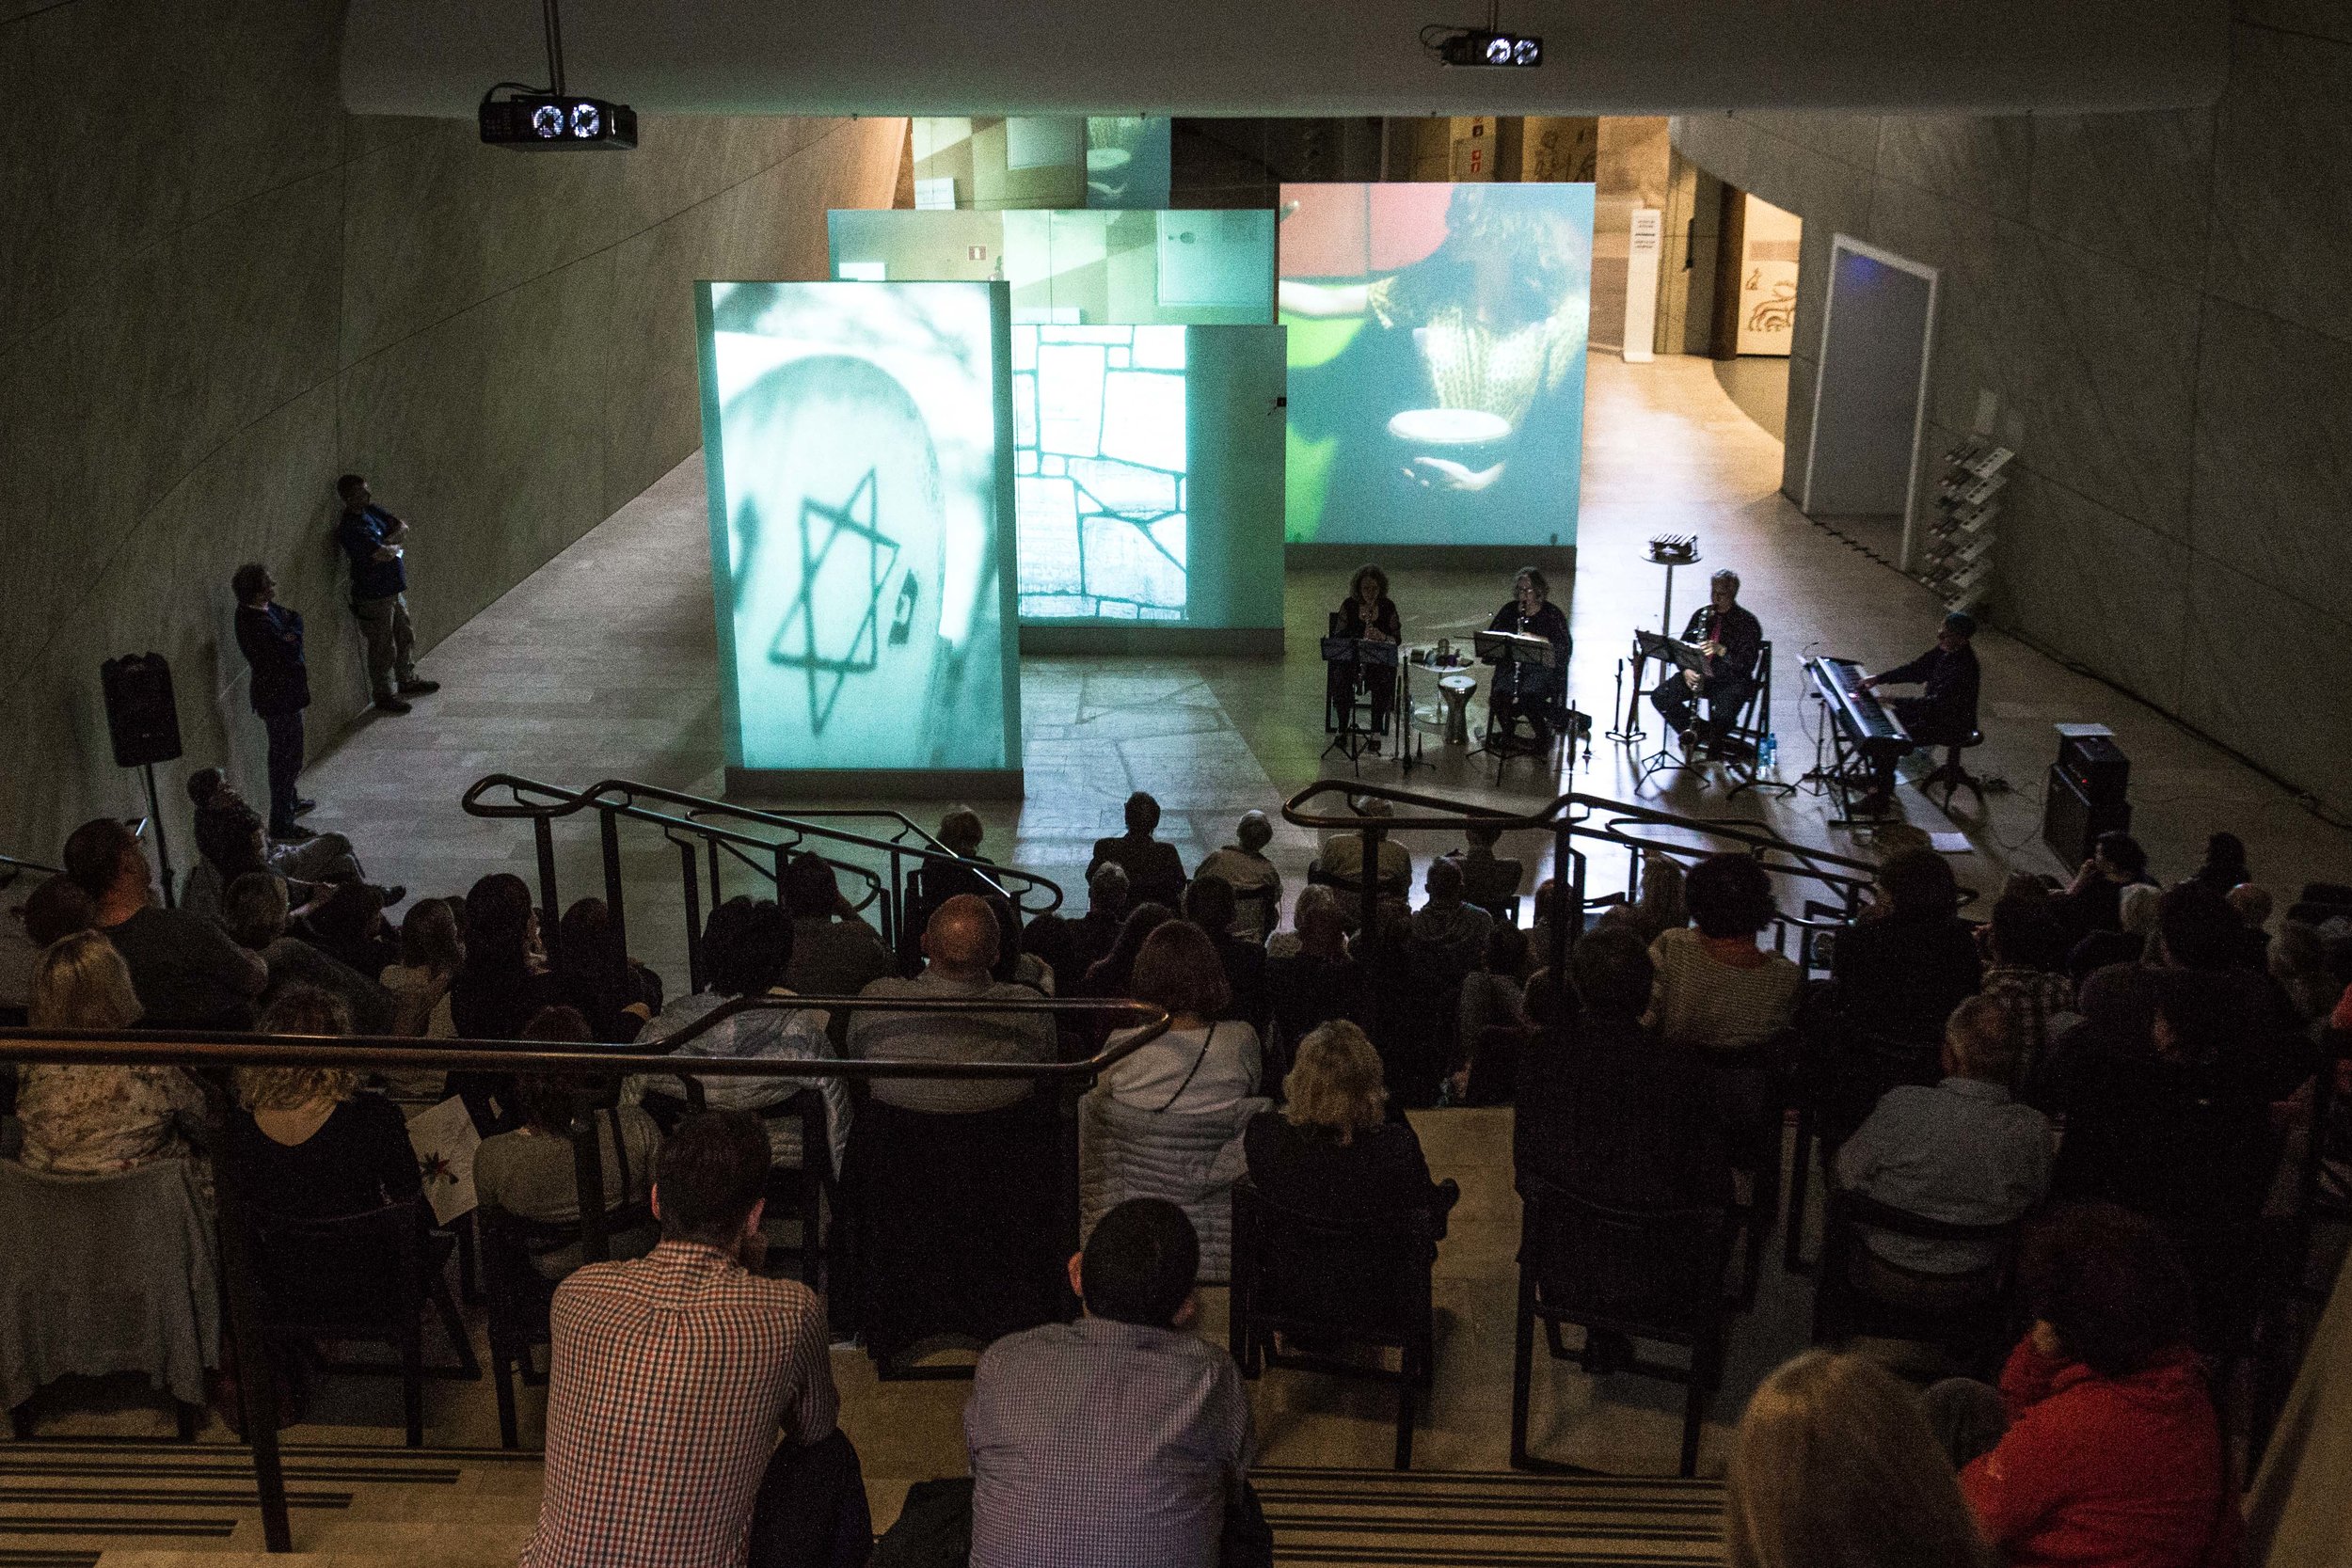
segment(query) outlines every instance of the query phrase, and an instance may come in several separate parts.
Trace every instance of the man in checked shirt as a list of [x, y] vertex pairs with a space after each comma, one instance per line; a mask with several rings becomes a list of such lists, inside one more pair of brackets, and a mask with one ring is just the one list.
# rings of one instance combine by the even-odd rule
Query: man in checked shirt
[[837, 1427], [824, 1304], [799, 1282], [761, 1277], [763, 1196], [771, 1155], [761, 1121], [742, 1110], [720, 1110], [686, 1120], [660, 1150], [651, 1198], [663, 1239], [645, 1259], [584, 1265], [554, 1292], [546, 1438], [546, 1479], [537, 1528], [520, 1555], [520, 1568], [742, 1568], [757, 1532], [763, 1561], [830, 1561], [838, 1540], [872, 1538], [856, 1453]]

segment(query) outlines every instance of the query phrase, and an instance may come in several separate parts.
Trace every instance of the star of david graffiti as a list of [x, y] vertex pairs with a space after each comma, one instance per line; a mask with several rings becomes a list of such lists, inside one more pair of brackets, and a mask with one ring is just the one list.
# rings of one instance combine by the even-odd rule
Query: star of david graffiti
[[[806, 675], [812, 735], [822, 735], [849, 674], [871, 671], [878, 666], [883, 592], [901, 546], [879, 531], [877, 472], [870, 467], [840, 506], [829, 506], [803, 497], [798, 521], [802, 576], [799, 591], [774, 636], [767, 657], [776, 665], [803, 668]], [[828, 599], [854, 594], [861, 580], [866, 601], [855, 628], [844, 647], [822, 646], [818, 621], [818, 577], [838, 546], [850, 553], [846, 571], [836, 572]], [[836, 612], [826, 615], [829, 626], [837, 626], [841, 616]], [[854, 552], [864, 546], [863, 573]]]

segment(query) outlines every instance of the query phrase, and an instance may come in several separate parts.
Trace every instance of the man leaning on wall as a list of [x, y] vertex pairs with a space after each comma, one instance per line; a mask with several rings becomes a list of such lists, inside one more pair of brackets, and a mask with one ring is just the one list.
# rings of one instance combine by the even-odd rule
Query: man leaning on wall
[[414, 667], [412, 625], [406, 602], [404, 540], [409, 525], [374, 502], [364, 476], [346, 472], [336, 483], [342, 508], [337, 526], [337, 541], [348, 559], [351, 572], [351, 604], [366, 642], [368, 673], [374, 708], [388, 713], [405, 714], [412, 710], [406, 697], [437, 691], [439, 683], [419, 677]]

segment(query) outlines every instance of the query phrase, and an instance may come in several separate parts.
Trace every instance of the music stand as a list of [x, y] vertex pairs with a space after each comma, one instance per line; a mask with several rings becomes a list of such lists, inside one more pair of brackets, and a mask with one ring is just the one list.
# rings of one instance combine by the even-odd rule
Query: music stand
[[[1490, 754], [1496, 758], [1496, 782], [1499, 785], [1503, 766], [1512, 753], [1493, 745], [1496, 730], [1494, 705], [1501, 682], [1500, 667], [1506, 665], [1528, 665], [1551, 670], [1559, 667], [1559, 650], [1547, 639], [1525, 634], [1482, 630], [1473, 634], [1473, 655], [1478, 661], [1498, 666], [1498, 674], [1489, 687], [1486, 727], [1484, 741], [1469, 754]], [[1565, 723], [1555, 731], [1555, 738], [1565, 736], [1571, 748], [1577, 732], [1584, 721], [1583, 717], [1571, 707]], [[1565, 689], [1559, 700], [1565, 705]]]
[[[1672, 612], [1675, 572], [1678, 566], [1698, 564], [1703, 561], [1694, 537], [1681, 540], [1663, 538], [1650, 540], [1647, 561], [1665, 567], [1664, 595], [1659, 631], [1671, 640], [1674, 635]], [[1633, 660], [1633, 689], [1621, 721], [1621, 727], [1609, 733], [1609, 738], [1629, 744], [1645, 737], [1640, 713], [1642, 699], [1646, 695], [1644, 679], [1647, 656], [1638, 642]]]
[[[1345, 667], [1346, 674], [1327, 676], [1327, 733], [1334, 736], [1321, 754], [1326, 757], [1336, 749], [1350, 761], [1352, 769], [1360, 773], [1360, 756], [1371, 741], [1385, 733], [1359, 723], [1356, 687], [1359, 671], [1382, 672], [1393, 682], [1402, 653], [1398, 643], [1328, 635], [1321, 640], [1321, 655], [1327, 667]], [[1391, 720], [1394, 720], [1396, 704], [1391, 703]], [[1369, 678], [1384, 678], [1375, 672]]]

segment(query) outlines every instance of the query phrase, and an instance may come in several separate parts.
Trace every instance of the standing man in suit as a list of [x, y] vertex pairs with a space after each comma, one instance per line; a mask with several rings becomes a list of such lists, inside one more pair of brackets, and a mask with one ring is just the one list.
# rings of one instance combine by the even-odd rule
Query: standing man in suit
[[413, 629], [406, 601], [404, 550], [401, 545], [409, 525], [373, 502], [366, 480], [357, 473], [346, 473], [337, 481], [343, 510], [337, 525], [337, 539], [348, 561], [351, 574], [351, 604], [366, 641], [368, 672], [374, 706], [380, 711], [403, 715], [412, 710], [407, 697], [437, 691], [439, 683], [418, 677], [413, 661]]
[[303, 621], [298, 612], [275, 603], [276, 580], [264, 564], [251, 562], [235, 570], [231, 586], [238, 602], [235, 619], [236, 641], [250, 669], [248, 694], [252, 711], [262, 720], [267, 737], [268, 835], [278, 842], [298, 842], [314, 836], [295, 820], [316, 803], [297, 797], [296, 787], [305, 754], [304, 711], [310, 701], [303, 645]]

